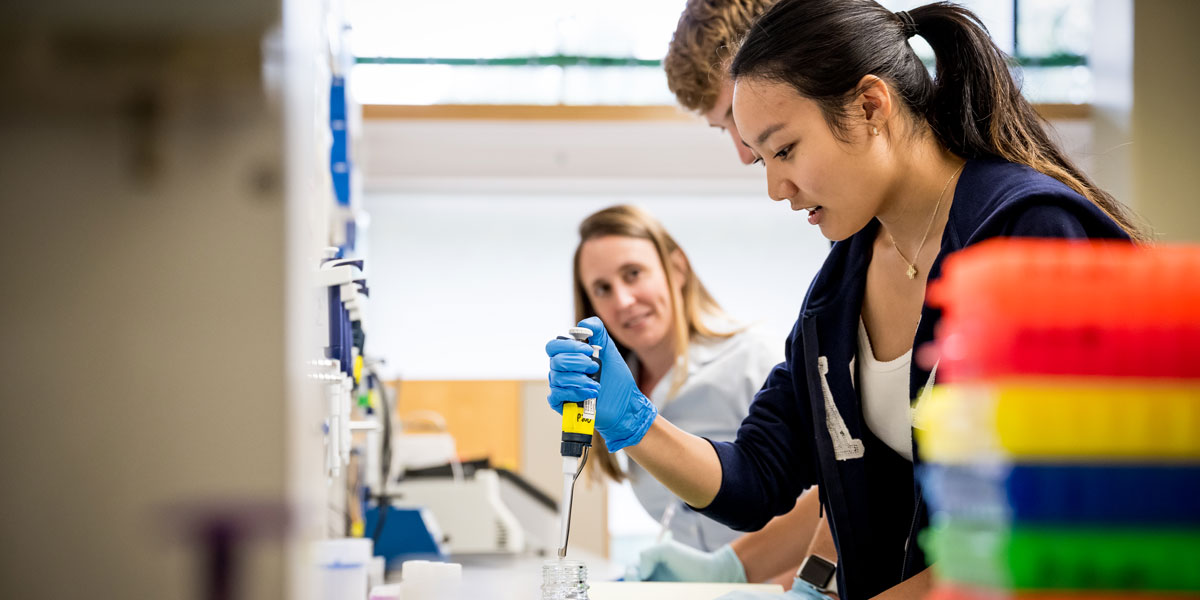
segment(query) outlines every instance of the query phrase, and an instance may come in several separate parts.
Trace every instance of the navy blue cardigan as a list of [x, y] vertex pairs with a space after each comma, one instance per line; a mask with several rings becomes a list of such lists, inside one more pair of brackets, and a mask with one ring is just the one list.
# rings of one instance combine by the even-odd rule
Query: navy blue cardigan
[[[737, 530], [754, 531], [793, 507], [797, 495], [817, 483], [839, 556], [838, 587], [842, 600], [859, 600], [872, 597], [925, 569], [927, 561], [914, 538], [929, 522], [914, 471], [920, 461], [914, 440], [914, 465], [886, 446], [866, 428], [850, 368], [857, 349], [857, 330], [864, 292], [866, 273], [879, 223], [873, 220], [866, 228], [833, 247], [807, 293], [799, 318], [787, 339], [784, 362], [775, 367], [757, 395], [733, 442], [712, 442], [722, 466], [722, 482], [716, 498], [701, 512]], [[1000, 161], [972, 160], [965, 166], [955, 192], [939, 253], [931, 268], [929, 281], [937, 279], [945, 256], [984, 239], [1002, 236], [1129, 239], [1125, 232], [1101, 210], [1062, 183], [1025, 166]], [[941, 311], [925, 306], [912, 347], [919, 348], [931, 341]], [[930, 373], [914, 362], [911, 371], [909, 397], [914, 399], [927, 382]], [[826, 395], [831, 396], [837, 414], [826, 409]], [[840, 448], [835, 448], [833, 435], [842, 432]], [[845, 428], [837, 426], [838, 413]]]

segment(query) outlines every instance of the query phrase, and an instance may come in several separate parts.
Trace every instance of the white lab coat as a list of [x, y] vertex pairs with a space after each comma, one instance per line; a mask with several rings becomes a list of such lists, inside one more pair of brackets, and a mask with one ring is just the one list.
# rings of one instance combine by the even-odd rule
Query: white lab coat
[[[663, 417], [684, 431], [716, 441], [734, 441], [739, 424], [747, 414], [751, 402], [772, 368], [784, 359], [783, 342], [753, 327], [726, 339], [695, 338], [689, 345], [688, 377], [674, 398], [667, 398], [673, 382], [673, 369], [664, 376], [649, 396]], [[668, 526], [675, 541], [706, 551], [715, 550], [743, 534], [694, 512], [680, 504]], [[669, 504], [681, 501], [635, 462], [629, 460], [628, 467], [633, 493], [653, 519], [660, 520]], [[635, 358], [629, 363], [636, 376], [637, 362]]]

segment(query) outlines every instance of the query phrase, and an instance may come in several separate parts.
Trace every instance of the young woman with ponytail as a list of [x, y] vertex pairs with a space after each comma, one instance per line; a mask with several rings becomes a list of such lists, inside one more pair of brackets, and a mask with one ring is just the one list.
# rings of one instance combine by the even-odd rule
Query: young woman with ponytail
[[[765, 168], [768, 195], [802, 211], [835, 244], [808, 291], [786, 347], [786, 359], [767, 376], [733, 442], [714, 442], [685, 433], [660, 416], [629, 378], [598, 319], [584, 320], [598, 334], [591, 341], [606, 346], [600, 385], [585, 377], [584, 346], [570, 342], [550, 342], [551, 406], [598, 396], [596, 430], [698, 511], [738, 530], [754, 531], [791, 507], [799, 491], [817, 483], [838, 551], [837, 594], [844, 600], [921, 597], [931, 584], [928, 564], [916, 539], [929, 520], [914, 470], [921, 463], [912, 435], [911, 407], [936, 379], [936, 366], [913, 361], [913, 351], [930, 342], [941, 313], [923, 305], [928, 283], [938, 278], [944, 257], [981, 240], [1001, 236], [1144, 239], [1132, 217], [1067, 158], [1015, 83], [1007, 60], [974, 14], [951, 3], [935, 3], [895, 14], [871, 0], [780, 0], [752, 25], [731, 64], [734, 118], [743, 142]], [[914, 36], [922, 36], [934, 50], [937, 65], [932, 78], [908, 42]], [[817, 595], [820, 591], [800, 581], [791, 593]]]

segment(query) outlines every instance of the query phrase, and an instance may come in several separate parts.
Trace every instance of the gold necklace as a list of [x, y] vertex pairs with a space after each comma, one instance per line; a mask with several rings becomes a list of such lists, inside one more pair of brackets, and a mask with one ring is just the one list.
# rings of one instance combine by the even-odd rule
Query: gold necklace
[[[913, 258], [919, 258], [919, 255], [926, 241], [943, 199], [948, 186], [963, 169], [966, 163], [964, 162], [951, 176], [947, 181], [942, 190], [935, 206], [935, 210], [931, 217], [921, 241]], [[906, 273], [907, 277], [911, 280], [915, 279], [918, 273], [915, 262], [908, 259], [899, 248], [889, 231], [889, 237], [897, 253], [908, 266]]]

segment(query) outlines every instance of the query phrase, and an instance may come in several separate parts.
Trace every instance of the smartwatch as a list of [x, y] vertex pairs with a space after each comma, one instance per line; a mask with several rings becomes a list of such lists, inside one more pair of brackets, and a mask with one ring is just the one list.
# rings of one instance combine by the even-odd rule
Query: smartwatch
[[836, 591], [836, 564], [829, 561], [815, 554], [807, 556], [795, 576], [800, 579], [805, 581], [822, 591]]

